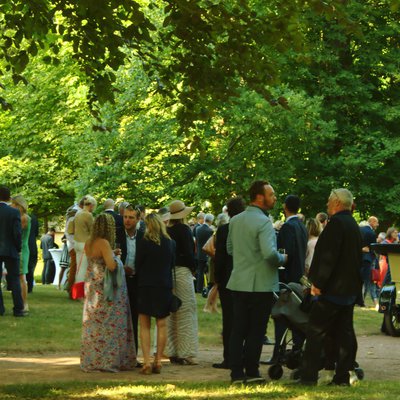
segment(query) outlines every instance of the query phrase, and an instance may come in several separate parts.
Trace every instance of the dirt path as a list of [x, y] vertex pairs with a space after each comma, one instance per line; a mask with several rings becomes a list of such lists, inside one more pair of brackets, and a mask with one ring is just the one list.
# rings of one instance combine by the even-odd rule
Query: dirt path
[[[168, 382], [173, 381], [229, 381], [229, 370], [218, 370], [211, 367], [212, 362], [221, 362], [221, 348], [212, 348], [204, 348], [200, 351], [198, 359], [200, 365], [192, 366], [175, 366], [165, 361], [161, 375], [153, 375], [144, 377], [138, 373], [139, 370], [123, 372], [116, 374], [96, 372], [92, 373], [85, 373], [80, 370], [78, 353], [47, 354], [43, 355], [21, 354], [0, 354], [0, 368], [2, 375], [1, 384], [58, 382], [69, 381], [108, 381], [112, 380], [132, 382], [137, 380], [162, 381]], [[382, 335], [358, 337], [359, 348], [357, 360], [365, 373], [365, 380], [393, 380], [398, 379], [400, 372], [400, 339]], [[272, 346], [264, 346], [262, 360], [269, 358], [272, 351]], [[268, 366], [262, 365], [261, 370], [262, 375], [267, 376]], [[285, 370], [284, 378], [289, 376], [289, 370]]]

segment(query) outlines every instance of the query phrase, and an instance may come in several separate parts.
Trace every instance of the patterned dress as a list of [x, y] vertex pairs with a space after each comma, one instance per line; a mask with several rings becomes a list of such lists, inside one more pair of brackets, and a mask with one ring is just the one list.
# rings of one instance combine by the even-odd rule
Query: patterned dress
[[83, 313], [83, 319], [81, 353], [81, 368], [85, 371], [100, 371], [117, 372], [121, 370], [133, 369], [136, 364], [136, 357], [132, 324], [125, 279], [116, 293], [114, 301], [106, 301], [104, 294], [104, 277], [106, 266], [102, 258], [88, 258], [88, 266], [85, 285], [85, 299]]

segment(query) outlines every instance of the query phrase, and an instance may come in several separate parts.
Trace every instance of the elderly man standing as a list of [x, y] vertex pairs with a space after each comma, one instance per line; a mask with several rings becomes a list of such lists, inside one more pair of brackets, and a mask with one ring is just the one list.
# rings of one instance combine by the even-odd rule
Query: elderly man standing
[[275, 192], [268, 182], [259, 180], [253, 183], [249, 190], [250, 204], [245, 211], [233, 217], [230, 222], [227, 244], [227, 252], [233, 256], [233, 270], [227, 285], [228, 289], [232, 291], [233, 305], [233, 324], [230, 345], [230, 356], [231, 380], [232, 384], [251, 383], [261, 383], [265, 381], [259, 374], [259, 363], [266, 326], [270, 314], [273, 298], [273, 292], [278, 290], [278, 266], [285, 264], [287, 256], [278, 252], [276, 245], [276, 236], [267, 211], [274, 207], [276, 200]]
[[306, 343], [299, 383], [307, 385], [317, 385], [322, 350], [325, 344], [325, 340], [328, 335], [334, 337], [335, 345], [339, 348], [335, 374], [331, 384], [338, 385], [349, 385], [349, 371], [353, 369], [354, 365], [356, 349], [356, 342], [353, 325], [353, 314], [355, 301], [361, 290], [362, 284], [360, 269], [362, 262], [362, 240], [359, 228], [351, 213], [353, 202], [353, 197], [350, 191], [344, 188], [332, 190], [328, 200], [327, 207], [330, 219], [317, 242], [309, 274], [309, 279], [312, 284], [310, 293], [315, 296], [310, 313], [310, 319], [306, 335]]

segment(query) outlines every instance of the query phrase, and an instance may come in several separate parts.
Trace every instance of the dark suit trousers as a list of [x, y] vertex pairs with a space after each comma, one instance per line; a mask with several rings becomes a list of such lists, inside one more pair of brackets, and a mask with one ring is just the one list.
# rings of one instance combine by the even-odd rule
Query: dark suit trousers
[[28, 269], [28, 273], [26, 275], [26, 279], [28, 287], [28, 293], [31, 293], [33, 289], [34, 281], [34, 273], [37, 263], [38, 258], [37, 255], [34, 255], [29, 257]]
[[334, 380], [337, 383], [349, 383], [349, 371], [354, 368], [355, 352], [355, 338], [353, 326], [353, 317], [354, 305], [339, 305], [323, 300], [314, 301], [310, 314], [310, 319], [306, 336], [306, 342], [301, 371], [301, 380], [309, 382], [317, 382], [318, 378], [318, 372], [323, 366], [323, 361], [322, 356], [326, 341], [327, 336], [334, 336], [334, 340], [336, 345], [339, 350], [338, 355]]
[[268, 319], [271, 311], [273, 294], [272, 292], [248, 292], [232, 291], [233, 305], [233, 326], [230, 341], [230, 359], [231, 377], [233, 380], [238, 379], [242, 379], [246, 376], [251, 377], [259, 376], [259, 361], [262, 350], [264, 336]]
[[199, 260], [197, 262], [196, 282], [196, 291], [197, 293], [201, 293], [203, 289], [204, 285], [204, 275], [206, 272], [208, 268], [207, 261]]
[[[7, 279], [9, 287], [12, 293], [13, 303], [14, 307], [13, 308], [14, 315], [22, 313], [24, 307], [22, 298], [20, 282], [19, 273], [19, 259], [16, 259], [9, 257], [0, 256], [0, 279], [2, 276], [2, 263], [4, 262], [5, 267], [7, 270]], [[3, 300], [2, 290], [0, 284], [0, 315], [3, 315], [5, 311]]]
[[222, 327], [223, 349], [223, 362], [229, 365], [229, 346], [230, 338], [232, 330], [233, 316], [233, 305], [232, 292], [228, 289], [220, 286], [219, 290], [219, 294], [222, 312]]
[[134, 274], [134, 276], [126, 276], [127, 287], [128, 291], [128, 295], [129, 301], [133, 327], [135, 344], [137, 354], [138, 350], [138, 311], [137, 302], [138, 304], [137, 297], [137, 278]]

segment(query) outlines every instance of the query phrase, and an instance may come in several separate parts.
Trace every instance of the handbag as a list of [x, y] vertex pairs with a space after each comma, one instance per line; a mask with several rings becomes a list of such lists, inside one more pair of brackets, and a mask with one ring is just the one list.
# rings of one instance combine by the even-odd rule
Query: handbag
[[[182, 300], [177, 296], [173, 293], [170, 305], [170, 312], [174, 313], [178, 311], [182, 304]], [[174, 287], [173, 291], [176, 290], [176, 278], [175, 265], [173, 268]]]
[[174, 294], [172, 294], [172, 297], [170, 307], [170, 312], [174, 312], [173, 313], [178, 311], [182, 304], [182, 303], [181, 299]]
[[[77, 300], [85, 297], [84, 286], [84, 281], [80, 281], [82, 282], [74, 282], [71, 288], [71, 297], [73, 300]], [[84, 256], [84, 252], [83, 251], [80, 259], [79, 264], [77, 268], [76, 275], [77, 275], [81, 266], [83, 257]]]
[[381, 278], [381, 273], [379, 269], [377, 269], [373, 268], [371, 271], [371, 281], [372, 283], [376, 283], [380, 282]]
[[84, 288], [84, 283], [82, 280], [81, 282], [77, 282], [72, 285], [71, 292], [71, 297], [73, 300], [77, 300], [85, 297]]
[[202, 249], [207, 255], [211, 257], [215, 257], [215, 237], [213, 234], [207, 241], [202, 248]]

